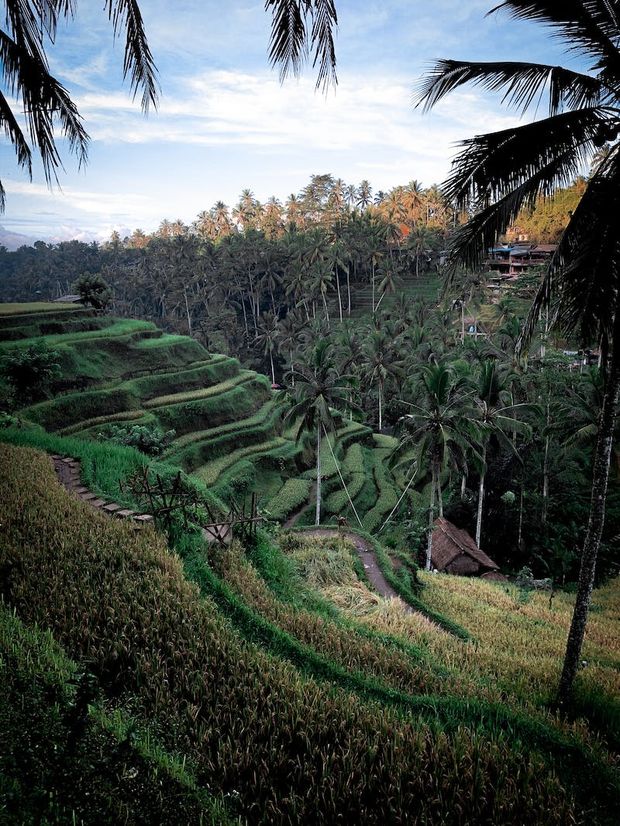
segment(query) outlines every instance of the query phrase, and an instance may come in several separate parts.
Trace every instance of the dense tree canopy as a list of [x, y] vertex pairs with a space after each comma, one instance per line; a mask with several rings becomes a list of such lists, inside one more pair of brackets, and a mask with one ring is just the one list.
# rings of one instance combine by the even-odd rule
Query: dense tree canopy
[[543, 22], [589, 65], [589, 74], [550, 65], [515, 62], [475, 63], [441, 59], [422, 85], [421, 101], [428, 109], [452, 91], [469, 82], [504, 94], [504, 100], [526, 113], [545, 93], [548, 100], [548, 116], [524, 125], [467, 139], [455, 161], [444, 191], [455, 203], [473, 216], [456, 234], [451, 247], [451, 266], [458, 262], [474, 267], [525, 207], [534, 207], [541, 196], [548, 196], [575, 177], [598, 149], [611, 143], [605, 156], [597, 163], [577, 207], [573, 211], [529, 312], [523, 342], [530, 340], [541, 313], [552, 308], [556, 325], [566, 332], [578, 330], [583, 344], [597, 338], [605, 355], [603, 363], [606, 384], [602, 404], [592, 487], [592, 504], [583, 554], [578, 598], [570, 634], [558, 699], [565, 703], [577, 670], [604, 520], [605, 504], [620, 383], [620, 233], [616, 217], [620, 198], [620, 68], [620, 3], [606, 0], [584, 0], [561, 4], [544, 0], [505, 0], [495, 10], [507, 10], [514, 18]]

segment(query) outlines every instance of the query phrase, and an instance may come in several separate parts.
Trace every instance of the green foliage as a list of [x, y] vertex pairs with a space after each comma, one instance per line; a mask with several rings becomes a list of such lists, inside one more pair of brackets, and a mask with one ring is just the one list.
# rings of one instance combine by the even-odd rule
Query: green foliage
[[312, 486], [312, 481], [302, 478], [291, 478], [286, 480], [283, 486], [278, 492], [275, 497], [270, 500], [266, 507], [267, 512], [272, 519], [277, 520], [284, 520], [305, 502], [307, 502], [309, 498]]
[[162, 454], [175, 437], [175, 430], [165, 431], [153, 424], [125, 426], [119, 425], [110, 425], [107, 431], [99, 434], [100, 438], [108, 439], [119, 444], [135, 448], [148, 456], [158, 456]]
[[58, 352], [47, 345], [44, 338], [22, 349], [4, 354], [0, 360], [0, 371], [8, 383], [15, 396], [16, 405], [22, 405], [45, 395], [54, 378], [60, 374], [59, 357]]
[[115, 414], [130, 410], [139, 410], [141, 401], [127, 388], [120, 387], [111, 389], [83, 391], [58, 397], [52, 400], [40, 403], [23, 410], [23, 415], [29, 420], [49, 430], [53, 431], [71, 426], [92, 419]]
[[388, 478], [388, 470], [385, 464], [381, 460], [379, 456], [373, 467], [373, 472], [374, 478], [379, 495], [373, 507], [368, 511], [363, 520], [364, 529], [369, 533], [373, 533], [379, 529], [384, 519], [395, 506], [398, 501], [399, 495], [393, 484]]
[[[140, 469], [148, 466], [165, 481], [175, 478], [179, 469], [162, 461], [149, 462], [148, 457], [131, 447], [49, 434], [37, 427], [10, 426], [0, 429], [0, 441], [15, 445], [31, 447], [79, 459], [81, 464], [81, 482], [91, 490], [114, 501], [136, 508], [143, 508], [143, 503], [137, 502], [123, 484]], [[196, 477], [183, 475], [183, 482], [212, 504], [216, 511], [222, 507], [216, 496], [202, 485]]]
[[[241, 813], [259, 822], [268, 809], [271, 822], [312, 820], [327, 823], [347, 817], [370, 823], [409, 818], [414, 811], [430, 823], [450, 822], [456, 804], [465, 819], [482, 824], [521, 823], [524, 812], [533, 822], [562, 823], [581, 817], [600, 823], [612, 811], [618, 790], [612, 775], [594, 751], [586, 750], [573, 735], [560, 734], [553, 726], [481, 701], [406, 695], [362, 674], [351, 672], [304, 646], [248, 608], [208, 567], [199, 539], [186, 534], [180, 548], [187, 572], [204, 590], [203, 601], [183, 580], [178, 560], [167, 554], [159, 539], [149, 531], [137, 536], [130, 527], [93, 513], [55, 486], [50, 465], [34, 454], [0, 448], [5, 476], [4, 527], [0, 549], [0, 568], [12, 574], [1, 585], [5, 596], [24, 619], [52, 629], [70, 655], [87, 659], [106, 696], [135, 696], [136, 707], [156, 725], [163, 742], [183, 743], [189, 760], [215, 791], [237, 789]], [[240, 641], [217, 611], [210, 592], [237, 630], [278, 656], [274, 658]], [[315, 678], [305, 681], [287, 660]], [[471, 792], [474, 777], [484, 800]]]
[[148, 730], [141, 729], [125, 710], [118, 708], [111, 714], [103, 708], [95, 678], [69, 659], [48, 633], [28, 628], [4, 605], [0, 603], [0, 689], [3, 701], [0, 707], [0, 808], [10, 822], [31, 823], [116, 823], [122, 820], [136, 823], [171, 822], [180, 818], [185, 822], [231, 823], [221, 802], [215, 801], [200, 787], [184, 765], [165, 751]]
[[244, 371], [212, 386], [184, 392], [176, 392], [168, 395], [152, 398], [144, 404], [145, 408], [152, 408], [175, 405], [185, 402], [204, 399], [223, 394], [232, 388], [250, 381], [256, 381], [262, 384], [267, 389], [268, 383], [266, 379], [248, 371]]
[[[161, 337], [161, 333], [152, 322], [130, 319], [118, 319], [110, 318], [108, 326], [99, 329], [68, 333], [63, 332], [43, 337], [47, 345], [83, 343], [89, 341], [132, 335], [139, 333], [150, 334], [156, 337]], [[5, 351], [38, 343], [39, 337], [15, 342], [0, 342], [0, 351]]]
[[112, 297], [112, 292], [106, 281], [99, 275], [93, 275], [88, 273], [81, 276], [75, 283], [73, 287], [80, 296], [80, 299], [83, 304], [92, 306], [95, 310], [104, 310], [109, 303]]

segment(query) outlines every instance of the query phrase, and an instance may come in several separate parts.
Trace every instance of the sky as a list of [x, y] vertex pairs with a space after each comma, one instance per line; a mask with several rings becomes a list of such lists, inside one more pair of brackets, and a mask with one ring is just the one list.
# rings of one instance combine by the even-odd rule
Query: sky
[[375, 190], [386, 190], [414, 179], [426, 186], [445, 180], [459, 140], [519, 122], [517, 114], [502, 108], [500, 100], [472, 87], [455, 92], [428, 114], [411, 104], [421, 77], [439, 57], [466, 60], [519, 60], [571, 64], [544, 27], [511, 20], [504, 12], [487, 17], [494, 0], [336, 0], [339, 22], [337, 33], [338, 85], [326, 94], [315, 89], [315, 72], [308, 66], [300, 78], [280, 83], [277, 69], [269, 68], [270, 17], [261, 0], [141, 0], [140, 4], [161, 84], [160, 107], [145, 118], [122, 78], [123, 42], [115, 40], [102, 3], [80, 2], [76, 19], [62, 26], [48, 52], [52, 73], [67, 87], [77, 105], [91, 139], [88, 164], [79, 170], [75, 157], [63, 151], [65, 171], [60, 173], [60, 187], [48, 188], [39, 167], [31, 180], [17, 167], [11, 145], [0, 136], [0, 176], [7, 193], [6, 212], [0, 216], [0, 227], [31, 239], [103, 241], [116, 229], [123, 237], [138, 227], [152, 233], [164, 218], [190, 223], [219, 199], [232, 206], [247, 187], [262, 201], [273, 195], [284, 201], [290, 193], [298, 193], [313, 174], [330, 173], [354, 185], [367, 178]]

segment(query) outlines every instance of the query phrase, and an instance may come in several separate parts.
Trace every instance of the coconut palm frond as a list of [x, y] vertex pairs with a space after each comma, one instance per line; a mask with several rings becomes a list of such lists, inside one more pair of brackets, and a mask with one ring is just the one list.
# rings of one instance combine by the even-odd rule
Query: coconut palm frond
[[609, 94], [599, 79], [557, 66], [507, 61], [480, 63], [446, 60], [440, 60], [425, 78], [417, 91], [417, 106], [423, 105], [423, 110], [427, 111], [448, 94], [459, 87], [468, 83], [481, 86], [490, 91], [504, 91], [502, 102], [515, 107], [523, 113], [547, 91], [549, 98], [549, 115], [553, 116], [560, 113], [565, 106], [569, 108], [594, 107], [605, 101]]
[[567, 447], [579, 444], [587, 443], [592, 441], [596, 438], [598, 431], [597, 423], [588, 423], [577, 430], [563, 441], [563, 446]]
[[620, 65], [617, 47], [614, 41], [620, 25], [618, 18], [618, 4], [609, 0], [589, 0], [585, 2], [578, 0], [513, 0], [505, 0], [489, 12], [489, 14], [506, 9], [514, 19], [540, 22], [552, 26], [559, 36], [570, 41], [573, 49], [597, 60], [599, 68], [604, 65], [616, 73], [620, 70]]
[[16, 44], [28, 54], [38, 59], [47, 68], [48, 64], [43, 47], [43, 39], [45, 35], [52, 37], [55, 30], [54, 9], [52, 3], [43, 1], [40, 5], [40, 15], [32, 8], [33, 4], [24, 0], [5, 0], [7, 28], [11, 33]]
[[444, 271], [449, 287], [460, 266], [476, 269], [481, 263], [489, 248], [495, 244], [498, 238], [514, 220], [524, 206], [530, 206], [535, 202], [539, 186], [540, 172], [526, 184], [520, 186], [490, 206], [474, 215], [467, 223], [458, 228], [452, 239], [448, 257]]
[[462, 142], [462, 149], [455, 160], [449, 177], [443, 189], [446, 197], [461, 207], [475, 206], [483, 207], [517, 187], [536, 177], [538, 194], [549, 195], [558, 185], [568, 185], [582, 169], [603, 132], [614, 128], [617, 121], [617, 111], [612, 108], [600, 106], [567, 112], [517, 127], [477, 136]]
[[[56, 171], [62, 164], [54, 137], [54, 121], [58, 120], [71, 148], [77, 154], [80, 165], [86, 161], [88, 137], [76, 107], [65, 88], [49, 74], [43, 61], [11, 38], [4, 32], [0, 31], [0, 61], [9, 93], [22, 97], [27, 126], [32, 140], [39, 151], [47, 183], [56, 179]], [[6, 129], [12, 127], [5, 108], [1, 116]], [[18, 156], [26, 157], [22, 140], [17, 148]], [[28, 169], [28, 161], [24, 164]]]
[[314, 51], [313, 66], [319, 66], [316, 86], [326, 88], [331, 84], [337, 84], [335, 50], [333, 33], [337, 23], [337, 13], [333, 0], [266, 0], [264, 8], [272, 10], [271, 40], [269, 58], [272, 66], [280, 66], [280, 78], [282, 82], [291, 74], [298, 77], [308, 59], [310, 51]]
[[124, 78], [130, 76], [130, 85], [134, 99], [139, 91], [142, 90], [141, 106], [144, 112], [148, 111], [151, 105], [156, 108], [159, 95], [159, 85], [157, 79], [157, 72], [152, 54], [147, 41], [142, 15], [137, 0], [105, 0], [109, 18], [112, 22], [115, 36], [124, 28], [126, 34], [123, 73]]
[[32, 171], [32, 154], [22, 130], [13, 113], [4, 95], [0, 91], [0, 125], [3, 126], [6, 135], [13, 145], [19, 165], [25, 168], [30, 176]]
[[334, 43], [333, 30], [337, 23], [337, 14], [333, 0], [315, 0], [314, 7], [313, 22], [311, 36], [315, 54], [312, 66], [319, 66], [316, 84], [317, 88], [321, 86], [326, 90], [329, 86], [337, 84], [335, 47]]

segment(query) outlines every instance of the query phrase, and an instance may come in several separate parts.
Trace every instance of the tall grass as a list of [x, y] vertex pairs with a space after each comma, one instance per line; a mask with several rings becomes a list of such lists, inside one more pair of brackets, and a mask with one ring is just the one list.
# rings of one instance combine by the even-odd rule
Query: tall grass
[[150, 731], [140, 726], [123, 708], [107, 709], [93, 681], [76, 662], [70, 660], [48, 632], [26, 627], [4, 604], [0, 603], [0, 770], [0, 810], [6, 823], [157, 823], [170, 822], [224, 824], [232, 823], [221, 801], [215, 800], [200, 787], [185, 762], [163, 750]]
[[[36, 448], [49, 452], [77, 458], [81, 464], [81, 482], [91, 490], [114, 501], [132, 507], [144, 507], [144, 503], [137, 502], [123, 484], [139, 469], [148, 466], [165, 480], [170, 479], [178, 473], [178, 468], [161, 461], [154, 462], [136, 449], [107, 442], [98, 442], [76, 438], [59, 436], [47, 433], [39, 428], [10, 427], [0, 429], [0, 442], [5, 442], [12, 445]], [[183, 476], [185, 484], [213, 505], [217, 510], [223, 510], [223, 506], [214, 494], [193, 477]]]
[[[93, 513], [55, 485], [52, 469], [37, 454], [0, 447], [5, 490], [0, 566], [12, 573], [2, 581], [2, 592], [24, 620], [48, 628], [72, 656], [88, 663], [108, 696], [134, 696], [137, 709], [157, 724], [163, 742], [180, 743], [214, 791], [237, 791], [241, 813], [253, 823], [377, 823], [478, 824], [567, 823], [583, 817], [600, 823], [612, 810], [603, 775], [583, 776], [589, 797], [558, 760], [556, 767], [572, 786], [563, 785], [541, 756], [524, 748], [514, 749], [500, 727], [463, 728], [454, 714], [455, 724], [425, 724], [423, 716], [404, 719], [399, 714], [303, 678], [291, 667], [238, 640], [209, 599], [199, 599], [195, 588], [184, 582], [179, 564], [151, 531], [136, 535], [128, 526]], [[572, 792], [582, 795], [577, 805]]]

